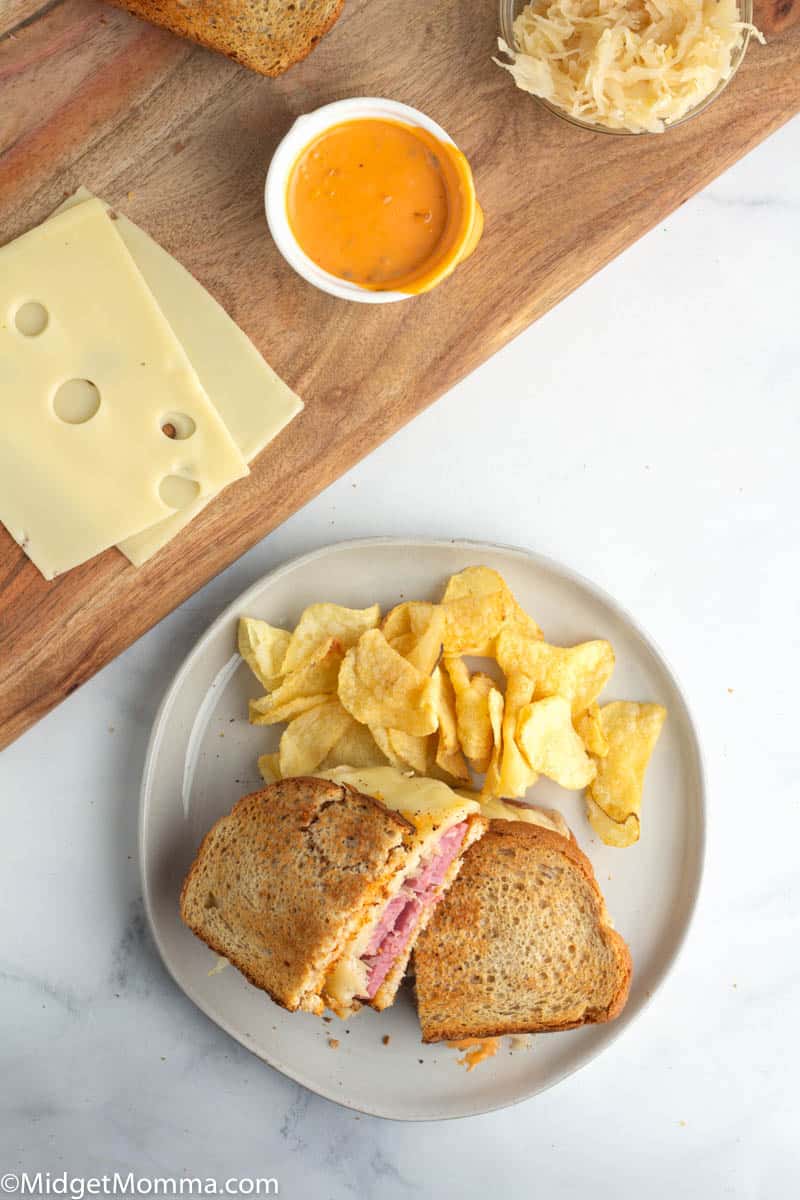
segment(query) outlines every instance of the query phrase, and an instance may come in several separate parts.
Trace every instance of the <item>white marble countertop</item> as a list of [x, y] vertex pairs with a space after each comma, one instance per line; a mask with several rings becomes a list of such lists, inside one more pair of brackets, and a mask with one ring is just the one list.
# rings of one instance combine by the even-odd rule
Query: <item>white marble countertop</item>
[[[4, 915], [0, 947], [0, 1172], [26, 1169], [89, 1175], [132, 1170], [142, 1176], [276, 1176], [284, 1196], [371, 1200], [480, 1196], [789, 1198], [800, 1179], [798, 1078], [800, 982], [800, 833], [798, 724], [800, 545], [800, 121], [795, 121], [654, 231], [179, 609], [1, 756]], [[204, 627], [245, 587], [280, 561], [331, 541], [374, 534], [464, 536], [528, 546], [561, 559], [613, 593], [663, 645], [687, 690], [704, 745], [710, 790], [709, 854], [699, 915], [677, 968], [643, 1016], [604, 1056], [554, 1090], [512, 1110], [458, 1122], [410, 1126], [361, 1117], [317, 1098], [270, 1070], [206, 1019], [175, 987], [160, 964], [143, 922], [136, 842], [139, 779], [150, 725], [169, 678]]]

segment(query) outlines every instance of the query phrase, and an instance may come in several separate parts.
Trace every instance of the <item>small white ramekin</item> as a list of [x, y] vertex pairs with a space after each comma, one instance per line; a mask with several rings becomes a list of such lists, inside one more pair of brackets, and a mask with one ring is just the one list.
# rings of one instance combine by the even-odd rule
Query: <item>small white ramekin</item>
[[265, 187], [265, 207], [268, 226], [278, 249], [292, 268], [309, 283], [332, 296], [362, 303], [383, 304], [411, 298], [413, 293], [371, 290], [328, 273], [305, 254], [293, 234], [288, 219], [286, 198], [289, 175], [298, 157], [307, 145], [328, 128], [349, 120], [389, 118], [422, 128], [444, 142], [455, 145], [452, 138], [433, 120], [418, 110], [402, 103], [382, 98], [359, 97], [333, 102], [297, 118], [276, 149], [268, 170]]

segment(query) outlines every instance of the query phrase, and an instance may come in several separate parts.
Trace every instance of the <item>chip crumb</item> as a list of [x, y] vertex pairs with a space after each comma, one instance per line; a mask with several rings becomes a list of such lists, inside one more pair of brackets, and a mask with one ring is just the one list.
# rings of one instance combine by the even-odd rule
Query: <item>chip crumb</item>
[[390, 1035], [386, 1034], [382, 1036], [382, 1043], [385, 1047], [389, 1045], [391, 1040]]
[[680, 1120], [678, 1123], [680, 1127], [686, 1127], [687, 1123], [685, 1120]]
[[734, 693], [734, 689], [732, 687], [728, 687], [727, 690], [728, 694], [732, 694]]
[[332, 1037], [328, 1039], [328, 1044], [331, 1049], [335, 1050], [339, 1048], [340, 1043], [338, 1039]]
[[127, 197], [128, 201], [132, 201], [133, 200], [135, 196], [135, 192], [134, 191], [130, 191], [127, 193]]
[[325, 1016], [322, 1018], [325, 1023], [331, 1023], [332, 1019], [330, 1016]]

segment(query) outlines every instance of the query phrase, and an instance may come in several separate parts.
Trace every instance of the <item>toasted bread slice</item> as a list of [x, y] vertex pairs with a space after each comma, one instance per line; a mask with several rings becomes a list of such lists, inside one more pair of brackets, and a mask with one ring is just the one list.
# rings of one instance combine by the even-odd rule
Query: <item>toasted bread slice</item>
[[620, 1013], [628, 997], [632, 970], [630, 954], [622, 937], [613, 929], [590, 863], [572, 839], [533, 824], [493, 820], [487, 833], [467, 852], [459, 875], [416, 944], [414, 955], [418, 1007], [424, 1042], [567, 1030], [584, 1024], [609, 1021]]
[[213, 50], [218, 51], [246, 67], [267, 76], [277, 76], [306, 57], [335, 23], [342, 11], [344, 0], [203, 0], [200, 4], [184, 0], [109, 0], [116, 6]]
[[404, 869], [415, 830], [401, 815], [349, 787], [317, 779], [297, 778], [285, 780], [243, 798], [206, 835], [184, 882], [180, 900], [181, 918], [209, 947], [224, 956], [254, 984], [291, 1012], [300, 1008], [319, 1013], [325, 1008], [320, 995], [326, 974], [375, 901], [382, 896], [396, 873]]

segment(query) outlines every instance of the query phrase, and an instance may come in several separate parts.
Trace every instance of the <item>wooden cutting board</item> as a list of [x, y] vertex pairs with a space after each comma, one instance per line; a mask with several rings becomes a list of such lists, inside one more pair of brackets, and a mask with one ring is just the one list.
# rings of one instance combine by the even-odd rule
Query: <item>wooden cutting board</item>
[[[0, 9], [0, 239], [9, 240], [39, 221], [81, 183], [114, 204], [153, 235], [207, 286], [307, 404], [304, 412], [257, 461], [249, 478], [231, 487], [145, 568], [135, 569], [115, 549], [47, 584], [0, 526], [0, 746], [5, 745], [308, 500], [800, 109], [800, 30], [793, 29], [765, 48], [753, 44], [732, 86], [704, 115], [661, 137], [619, 138], [584, 133], [547, 113], [491, 62], [497, 28], [495, 0], [349, 0], [337, 26], [306, 61], [271, 81], [95, 0], [5, 0]], [[272, 151], [296, 115], [332, 100], [358, 94], [389, 96], [422, 108], [450, 132], [472, 163], [487, 225], [481, 248], [444, 286], [427, 296], [388, 306], [349, 305], [316, 292], [291, 272], [270, 241], [263, 215], [263, 181]], [[403, 483], [414, 506], [414, 472]]]

